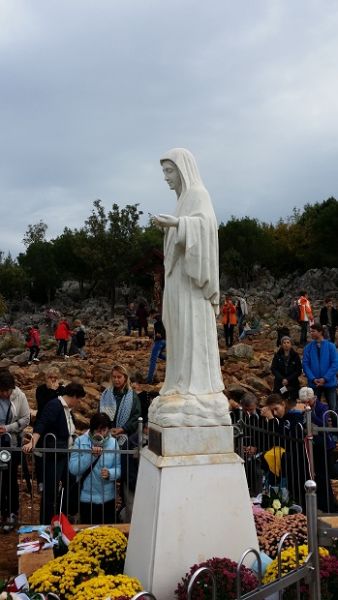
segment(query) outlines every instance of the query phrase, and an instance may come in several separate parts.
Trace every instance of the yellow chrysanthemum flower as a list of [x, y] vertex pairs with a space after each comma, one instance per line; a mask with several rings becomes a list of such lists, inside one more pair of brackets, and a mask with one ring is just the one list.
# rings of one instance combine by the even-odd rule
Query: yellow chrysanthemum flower
[[[297, 567], [296, 554], [296, 547], [290, 547], [282, 551], [281, 556], [281, 571], [282, 575], [286, 574]], [[274, 581], [278, 578], [278, 558], [275, 558], [268, 566], [265, 572], [263, 580], [264, 584], [270, 583]], [[299, 565], [302, 565], [305, 561], [309, 552], [307, 544], [298, 546], [299, 558]], [[329, 556], [329, 551], [322, 547], [319, 547], [319, 552], [320, 556]]]
[[126, 596], [131, 599], [138, 592], [142, 591], [142, 587], [139, 581], [135, 578], [130, 577], [126, 575], [118, 575], [114, 576], [110, 575], [102, 575], [82, 583], [76, 587], [72, 600], [95, 600], [109, 598], [113, 599], [122, 596]]
[[125, 535], [117, 529], [107, 525], [84, 529], [78, 532], [69, 545], [69, 552], [84, 550], [97, 558], [105, 572], [112, 574], [116, 574], [121, 569], [126, 555], [127, 539]]
[[59, 595], [61, 599], [67, 599], [72, 597], [72, 589], [86, 579], [99, 575], [103, 573], [97, 558], [89, 555], [83, 551], [68, 553], [47, 563], [33, 573], [29, 578], [29, 585], [33, 591], [44, 593], [53, 592]]

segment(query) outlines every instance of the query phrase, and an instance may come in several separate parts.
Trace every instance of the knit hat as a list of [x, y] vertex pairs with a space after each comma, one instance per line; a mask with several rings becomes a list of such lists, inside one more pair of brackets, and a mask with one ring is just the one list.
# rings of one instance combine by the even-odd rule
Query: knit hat
[[286, 340], [291, 342], [291, 338], [289, 336], [285, 335], [281, 338], [281, 343], [283, 343], [283, 341], [287, 341]]

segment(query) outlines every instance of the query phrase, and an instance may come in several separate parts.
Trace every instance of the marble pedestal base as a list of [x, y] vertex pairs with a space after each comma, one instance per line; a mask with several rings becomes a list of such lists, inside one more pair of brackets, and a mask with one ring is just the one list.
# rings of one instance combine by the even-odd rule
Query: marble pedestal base
[[[192, 565], [215, 556], [226, 557], [238, 561], [243, 551], [250, 547], [258, 548], [257, 539], [244, 469], [242, 461], [232, 450], [231, 427], [199, 427], [164, 429], [151, 425], [162, 442], [156, 442], [153, 451], [147, 448], [143, 449], [141, 456], [125, 568], [125, 573], [139, 578], [146, 590], [152, 592], [158, 600], [173, 600], [176, 585]], [[194, 453], [189, 455], [189, 435], [191, 436]], [[180, 455], [175, 454], [177, 446], [184, 450]], [[158, 450], [167, 448], [167, 455], [163, 456]], [[219, 452], [215, 446], [215, 437], [219, 439]], [[221, 442], [221, 430], [225, 436]]]

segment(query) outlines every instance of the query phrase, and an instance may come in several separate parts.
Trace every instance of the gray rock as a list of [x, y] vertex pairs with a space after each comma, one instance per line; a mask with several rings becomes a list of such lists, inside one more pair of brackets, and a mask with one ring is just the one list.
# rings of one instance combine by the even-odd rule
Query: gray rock
[[243, 343], [239, 343], [229, 348], [228, 352], [228, 356], [233, 356], [237, 358], [241, 358], [252, 359], [254, 355], [254, 351], [252, 347], [248, 345]]
[[7, 358], [2, 358], [4, 359], [0, 360], [0, 368], [8, 368], [11, 364], [11, 360]]
[[105, 330], [103, 331], [102, 331], [95, 337], [93, 341], [95, 345], [99, 346], [102, 344], [109, 343], [107, 342], [113, 343], [116, 339], [115, 335], [112, 332]]
[[22, 365], [26, 364], [28, 359], [28, 355], [27, 351], [25, 351], [20, 354], [13, 357], [12, 361], [18, 365]]
[[267, 382], [263, 379], [260, 378], [253, 375], [249, 375], [245, 377], [245, 382], [249, 385], [256, 390], [267, 393], [267, 394], [271, 393], [271, 391], [270, 387]]

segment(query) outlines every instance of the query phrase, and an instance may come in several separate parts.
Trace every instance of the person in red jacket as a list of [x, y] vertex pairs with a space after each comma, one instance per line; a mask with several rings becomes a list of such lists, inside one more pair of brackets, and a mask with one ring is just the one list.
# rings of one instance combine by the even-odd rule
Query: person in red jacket
[[27, 331], [26, 340], [26, 346], [30, 352], [28, 361], [28, 365], [32, 364], [32, 361], [39, 362], [38, 356], [40, 349], [40, 334], [38, 326], [30, 326]]
[[61, 319], [58, 324], [55, 331], [55, 338], [58, 342], [57, 356], [62, 356], [63, 354], [65, 358], [68, 358], [67, 349], [68, 342], [71, 336], [71, 332], [69, 324], [66, 319]]
[[224, 304], [222, 308], [222, 322], [224, 326], [224, 332], [226, 345], [229, 349], [233, 344], [233, 338], [234, 326], [237, 324], [236, 307], [232, 301], [231, 297], [226, 296]]

